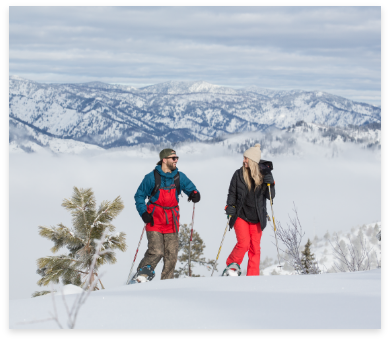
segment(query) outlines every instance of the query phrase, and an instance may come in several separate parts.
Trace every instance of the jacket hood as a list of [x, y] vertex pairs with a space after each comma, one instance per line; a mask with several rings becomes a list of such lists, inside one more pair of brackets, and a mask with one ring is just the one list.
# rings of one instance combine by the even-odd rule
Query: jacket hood
[[159, 173], [162, 176], [168, 178], [172, 178], [173, 180], [174, 176], [178, 173], [178, 169], [176, 166], [176, 169], [170, 173], [166, 173], [162, 171], [162, 169], [161, 165], [157, 165], [155, 168]]

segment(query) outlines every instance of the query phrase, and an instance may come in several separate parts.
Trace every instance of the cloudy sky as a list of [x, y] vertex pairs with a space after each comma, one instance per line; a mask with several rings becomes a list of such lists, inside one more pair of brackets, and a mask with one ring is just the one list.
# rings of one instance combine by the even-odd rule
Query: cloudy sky
[[83, 82], [100, 80], [104, 82], [130, 84], [138, 87], [173, 80], [188, 81], [203, 80], [214, 84], [236, 87], [255, 85], [266, 88], [281, 89], [321, 90], [359, 101], [380, 105], [381, 93], [381, 7], [167, 7], [163, 8], [155, 7], [10, 7], [9, 18], [9, 75], [17, 75], [40, 82]]

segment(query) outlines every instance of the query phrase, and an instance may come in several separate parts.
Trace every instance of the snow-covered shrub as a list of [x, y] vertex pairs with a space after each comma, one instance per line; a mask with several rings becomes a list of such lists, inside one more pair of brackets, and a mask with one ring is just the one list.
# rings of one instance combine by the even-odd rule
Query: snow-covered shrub
[[320, 272], [317, 262], [313, 259], [303, 261], [301, 257], [302, 248], [301, 243], [303, 237], [305, 233], [302, 231], [302, 227], [298, 217], [297, 211], [294, 204], [294, 209], [295, 217], [294, 219], [290, 217], [290, 223], [287, 223], [287, 227], [285, 229], [278, 221], [278, 227], [276, 231], [277, 238], [284, 244], [286, 250], [282, 250], [284, 254], [283, 259], [295, 270], [297, 274], [319, 274]]
[[363, 234], [368, 230], [365, 224], [358, 230], [357, 237], [349, 234], [342, 240], [336, 233], [335, 241], [328, 240], [333, 250], [333, 254], [336, 259], [336, 261], [333, 266], [333, 272], [347, 272], [362, 271], [369, 270], [374, 267], [380, 266], [380, 263], [375, 252], [372, 252], [373, 246], [369, 246], [368, 240]]

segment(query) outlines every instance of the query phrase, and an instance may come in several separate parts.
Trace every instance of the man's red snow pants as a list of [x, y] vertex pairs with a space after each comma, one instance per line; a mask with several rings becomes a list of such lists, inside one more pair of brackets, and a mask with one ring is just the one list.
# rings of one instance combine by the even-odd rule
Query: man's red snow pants
[[236, 234], [237, 239], [237, 243], [228, 258], [226, 262], [227, 265], [234, 263], [241, 265], [243, 259], [247, 251], [248, 253], [248, 259], [247, 276], [259, 276], [260, 272], [260, 242], [262, 234], [260, 223], [253, 224], [246, 221], [238, 217], [234, 225], [234, 229]]

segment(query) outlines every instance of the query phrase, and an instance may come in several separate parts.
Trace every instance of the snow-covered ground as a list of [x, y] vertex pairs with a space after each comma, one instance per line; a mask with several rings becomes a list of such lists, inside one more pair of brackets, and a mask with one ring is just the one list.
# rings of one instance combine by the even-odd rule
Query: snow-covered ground
[[[10, 153], [9, 298], [9, 328], [14, 329], [58, 328], [54, 321], [24, 323], [48, 318], [53, 310], [51, 295], [29, 298], [35, 290], [50, 290], [50, 287], [38, 287], [36, 283], [40, 277], [36, 272], [36, 259], [49, 254], [53, 243], [38, 236], [38, 225], [53, 226], [60, 223], [71, 227], [71, 216], [61, 205], [63, 199], [71, 195], [73, 186], [94, 189], [98, 205], [102, 200], [112, 200], [119, 195], [123, 198], [125, 209], [114, 222], [117, 231], [125, 231], [128, 249], [125, 253], [117, 252], [117, 264], [102, 267], [105, 290], [93, 292], [80, 312], [76, 328], [91, 329], [291, 329], [381, 329], [381, 274], [373, 259], [371, 271], [350, 273], [325, 273], [307, 276], [292, 275], [294, 270], [285, 267], [280, 271], [277, 267], [273, 231], [269, 223], [263, 234], [261, 244], [261, 271], [264, 276], [254, 277], [223, 278], [218, 276], [222, 271], [227, 257], [235, 245], [236, 239], [233, 231], [227, 232], [214, 279], [205, 268], [195, 267], [193, 272], [206, 277], [160, 281], [162, 262], [156, 268], [157, 275], [151, 284], [124, 286], [142, 229], [142, 221], [135, 209], [133, 196], [145, 174], [153, 170], [159, 154], [144, 147], [88, 151], [80, 144], [76, 155], [50, 153], [44, 148], [38, 153]], [[312, 249], [322, 271], [331, 268], [335, 260], [326, 238], [335, 236], [336, 231], [345, 242], [347, 236], [355, 237], [360, 233], [366, 237], [375, 252], [380, 256], [380, 247], [374, 235], [381, 226], [381, 150], [364, 149], [352, 143], [340, 141], [315, 143], [300, 139], [283, 155], [270, 152], [281, 142], [275, 139], [262, 153], [262, 159], [273, 160], [276, 185], [276, 196], [274, 206], [276, 220], [285, 225], [295, 202], [305, 234], [301, 246], [310, 238], [313, 243]], [[242, 163], [242, 153], [222, 142], [217, 144], [193, 143], [180, 146], [176, 149], [180, 158], [178, 166], [197, 186], [203, 198], [196, 206], [194, 227], [206, 244], [205, 258], [215, 259], [226, 223], [223, 209], [231, 176]], [[189, 223], [192, 215], [192, 205], [180, 197], [181, 223]], [[61, 322], [66, 328], [66, 315], [62, 296], [58, 293], [54, 297]], [[80, 289], [73, 287], [64, 287], [65, 299], [70, 305]], [[247, 133], [244, 142], [252, 144], [260, 138], [254, 133]], [[141, 259], [147, 245], [145, 237], [138, 252], [137, 264]], [[227, 142], [231, 145], [243, 143], [243, 136], [234, 136]], [[241, 266], [245, 273], [247, 262], [246, 256]], [[66, 145], [64, 151], [69, 149], [76, 153], [74, 146]], [[48, 144], [52, 147], [56, 141], [48, 139]]]
[[[375, 270], [360, 272], [298, 276], [223, 277], [190, 278], [150, 282], [143, 284], [123, 286], [91, 293], [85, 304], [80, 309], [76, 325], [76, 329], [270, 329], [381, 329], [381, 269]], [[14, 329], [46, 329], [59, 328], [54, 321], [30, 322], [50, 318], [49, 312], [54, 312], [52, 295], [28, 299], [10, 300], [9, 328]], [[65, 306], [62, 298], [55, 296], [55, 304], [60, 323], [66, 328], [67, 315]], [[76, 295], [64, 295], [67, 305], [71, 305]]]

